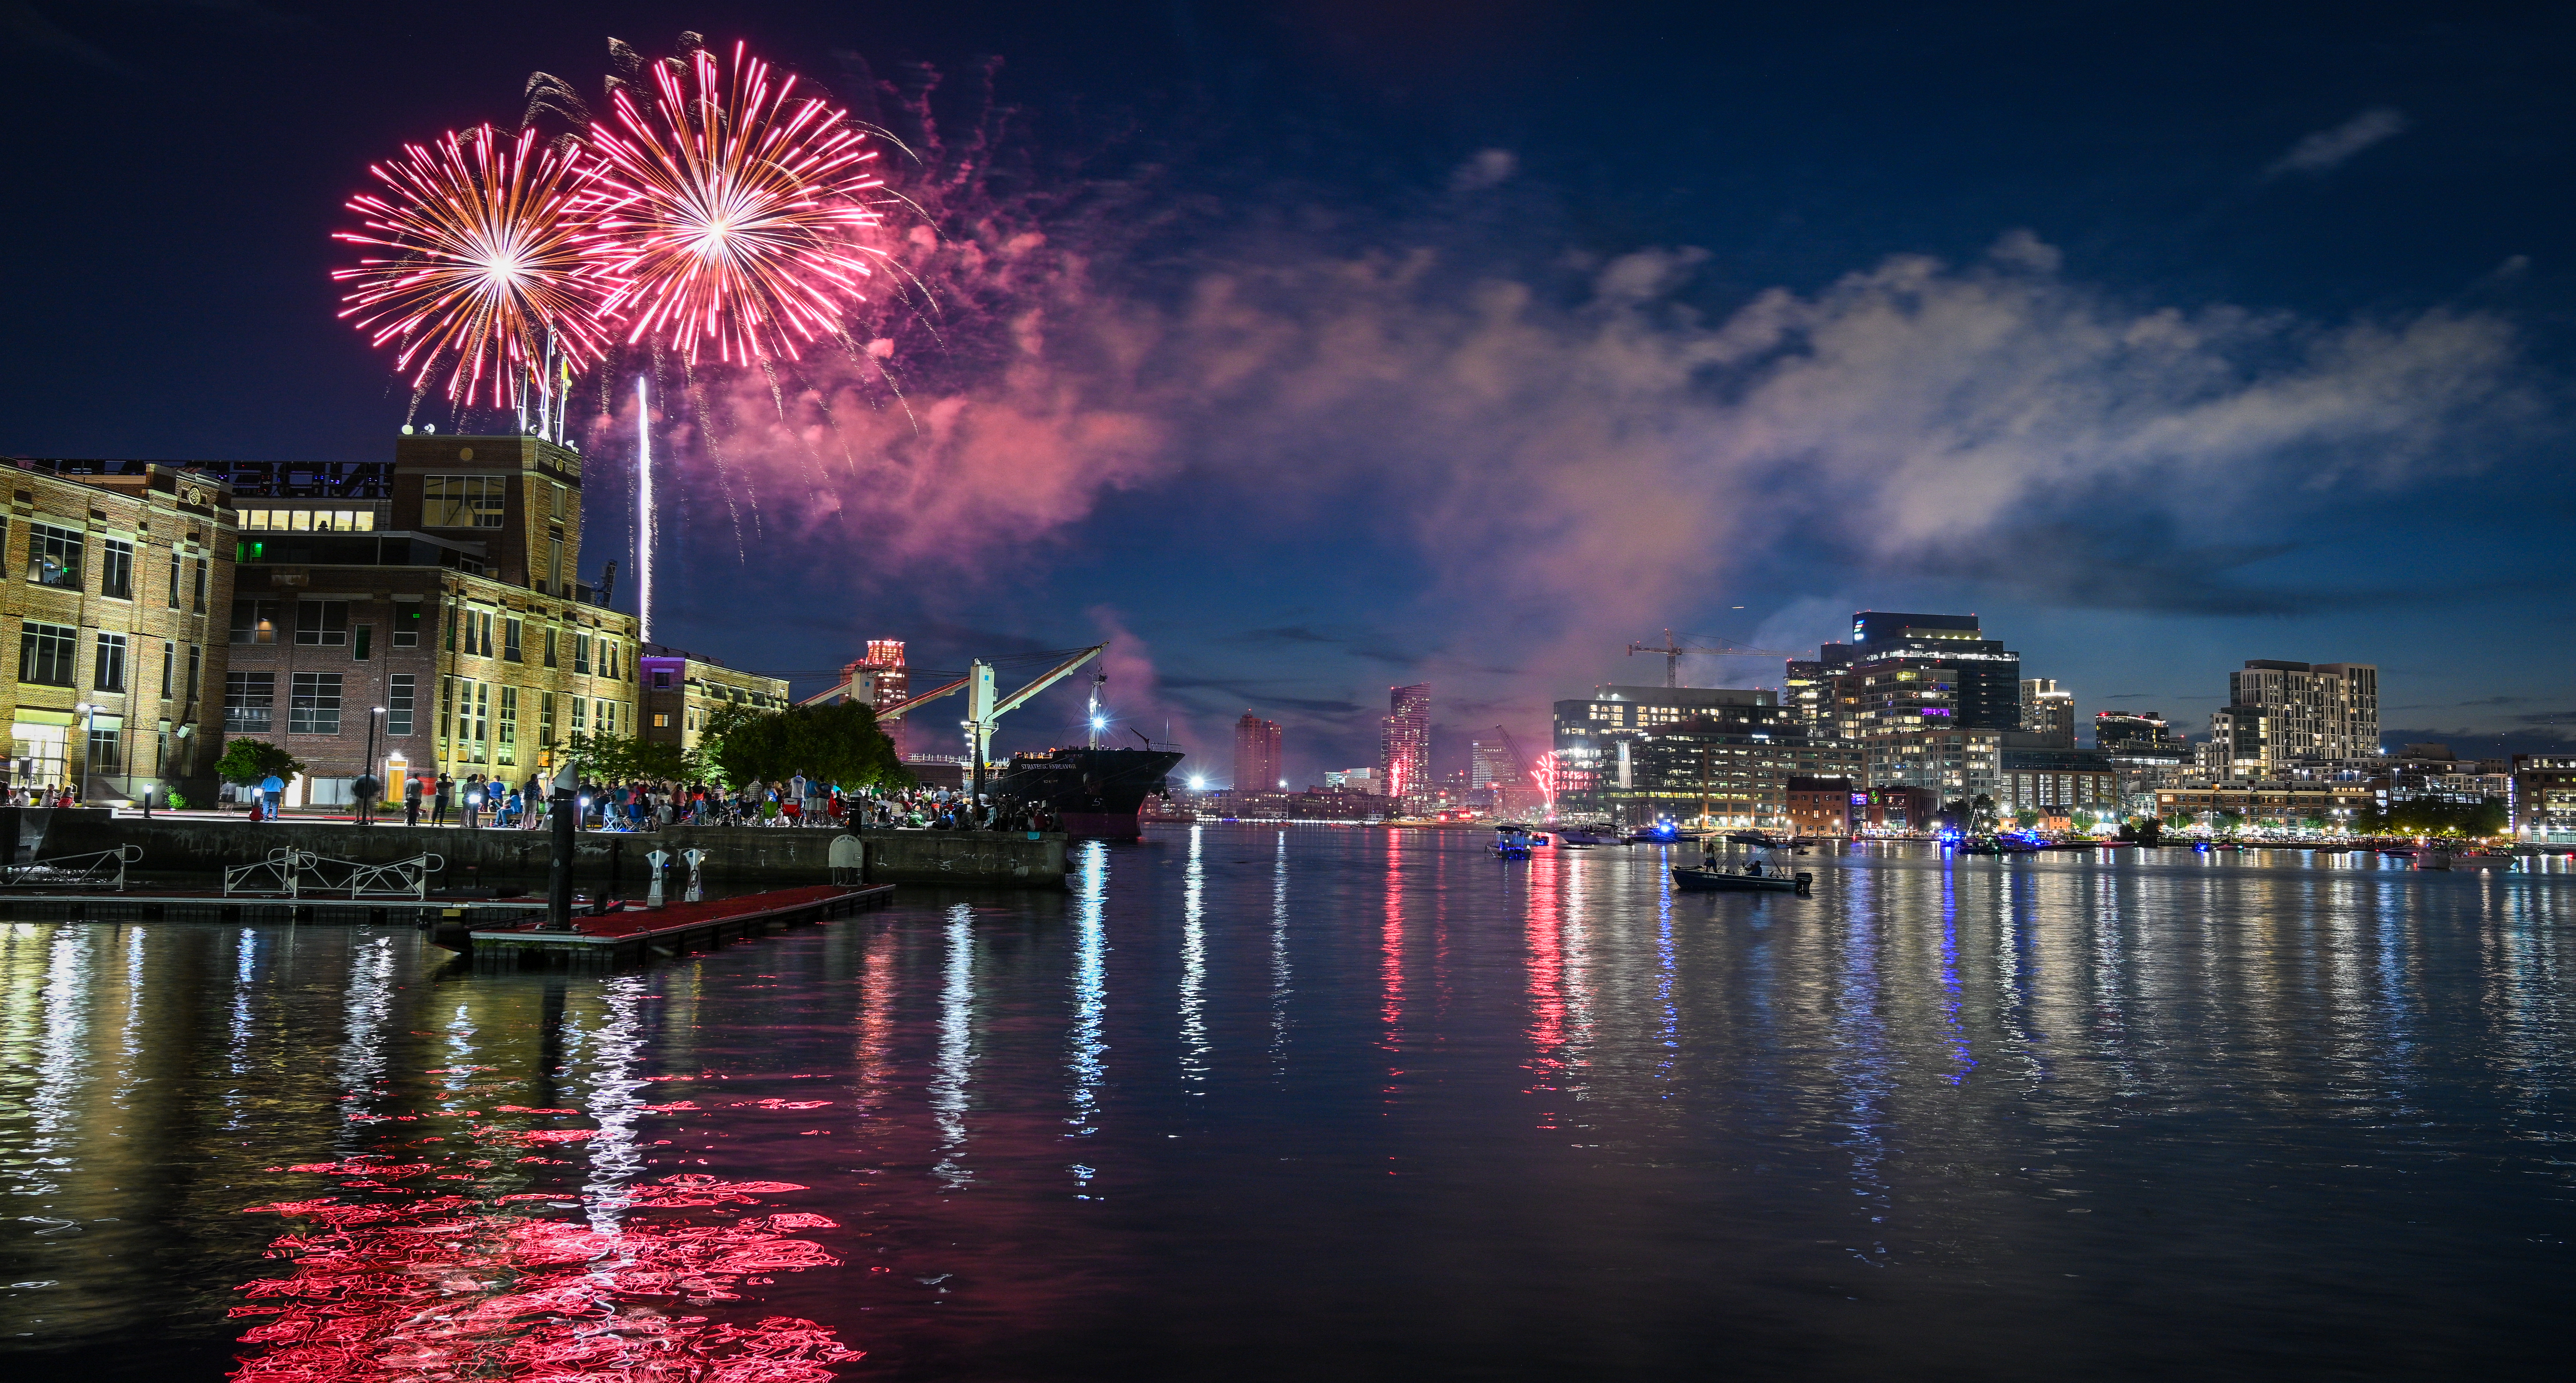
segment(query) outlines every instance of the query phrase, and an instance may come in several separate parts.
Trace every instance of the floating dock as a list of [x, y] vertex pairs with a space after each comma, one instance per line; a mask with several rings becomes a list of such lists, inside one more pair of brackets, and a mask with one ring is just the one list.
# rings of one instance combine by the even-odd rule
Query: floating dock
[[855, 888], [827, 885], [772, 891], [694, 903], [678, 903], [661, 910], [629, 909], [599, 915], [575, 914], [570, 932], [545, 929], [542, 918], [517, 926], [472, 929], [463, 935], [476, 968], [510, 969], [530, 967], [600, 968], [619, 963], [672, 956], [796, 926], [810, 925], [890, 903], [895, 890], [891, 883]]
[[131, 889], [120, 891], [53, 890], [0, 892], [0, 921], [63, 921], [105, 923], [197, 922], [230, 925], [294, 924], [307, 925], [440, 925], [497, 926], [544, 915], [542, 899], [415, 898], [224, 895], [208, 891]]

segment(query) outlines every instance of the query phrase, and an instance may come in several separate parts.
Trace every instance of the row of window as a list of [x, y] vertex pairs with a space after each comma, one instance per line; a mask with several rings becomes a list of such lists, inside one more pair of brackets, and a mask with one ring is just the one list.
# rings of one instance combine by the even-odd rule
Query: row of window
[[[373, 624], [351, 624], [349, 600], [305, 597], [294, 602], [292, 642], [301, 646], [352, 647], [356, 661], [370, 658]], [[447, 648], [469, 655], [526, 662], [526, 620], [467, 606], [448, 622]], [[574, 672], [623, 680], [628, 674], [629, 660], [620, 641], [583, 631], [548, 628], [539, 631], [541, 665], [558, 668], [567, 651]], [[287, 602], [279, 599], [244, 598], [233, 601], [229, 639], [234, 644], [273, 645], [281, 642]], [[425, 615], [420, 602], [395, 602], [391, 645], [396, 648], [417, 648]]]
[[[20, 682], [69, 688], [78, 684], [79, 629], [29, 620], [22, 628]], [[126, 634], [97, 633], [91, 685], [98, 692], [127, 692], [129, 655], [137, 641]], [[160, 696], [172, 698], [182, 684], [178, 680], [178, 644], [161, 640]], [[197, 695], [202, 665], [202, 646], [190, 645], [187, 652], [185, 690], [191, 700]]]
[[[30, 523], [26, 579], [33, 584], [74, 591], [84, 589], [84, 564], [90, 536], [83, 530], [41, 522]], [[136, 544], [122, 538], [100, 539], [100, 595], [106, 599], [133, 600]], [[182, 608], [183, 580], [195, 613], [205, 613], [209, 578], [208, 558], [185, 559], [175, 547], [169, 557], [167, 602], [170, 609]], [[5, 541], [7, 521], [0, 517], [0, 541]]]
[[[290, 675], [287, 732], [291, 734], [334, 735], [341, 733], [345, 675], [337, 673], [296, 672]], [[277, 674], [272, 672], [228, 672], [226, 679], [224, 710], [226, 733], [264, 734], [273, 732]], [[409, 736], [415, 732], [416, 684], [415, 674], [392, 674], [387, 680], [386, 716], [381, 733], [396, 738]]]
[[[461, 677], [443, 678], [438, 724], [439, 756], [473, 764], [515, 765], [523, 708], [533, 703], [538, 747], [550, 747], [557, 742], [559, 694]], [[612, 735], [627, 731], [624, 706], [613, 700], [565, 694], [560, 699], [569, 718], [563, 728], [570, 733]]]
[[344, 532], [370, 532], [376, 529], [376, 513], [370, 509], [243, 509], [238, 511], [239, 526], [242, 530]]

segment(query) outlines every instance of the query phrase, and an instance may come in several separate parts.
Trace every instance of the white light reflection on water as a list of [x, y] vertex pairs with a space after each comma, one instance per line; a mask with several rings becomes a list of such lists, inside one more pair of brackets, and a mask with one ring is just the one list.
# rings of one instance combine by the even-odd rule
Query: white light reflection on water
[[78, 1160], [67, 1155], [77, 1136], [79, 1096], [88, 1079], [87, 1047], [94, 951], [89, 928], [77, 924], [56, 928], [49, 951], [46, 977], [39, 998], [43, 1034], [39, 1044], [35, 1086], [27, 1102], [33, 1128], [23, 1163], [32, 1169], [23, 1187], [26, 1193], [44, 1195], [62, 1190], [49, 1169], [71, 1166]]
[[1868, 1221], [1867, 1249], [1851, 1248], [1852, 1256], [1875, 1267], [1888, 1266], [1890, 1249], [1885, 1237], [1892, 1196], [1884, 1165], [1887, 1154], [1883, 1125], [1894, 1082], [1885, 1017], [1879, 1009], [1884, 957], [1878, 917], [1853, 913], [1844, 941], [1833, 1008], [1837, 1054], [1832, 1061], [1843, 1106], [1844, 1136], [1836, 1141], [1849, 1157], [1851, 1189]]
[[607, 1017], [591, 1041], [592, 1069], [583, 1105], [598, 1129], [585, 1146], [590, 1173], [584, 1187], [588, 1218], [594, 1232], [616, 1234], [631, 1199], [627, 1187], [642, 1174], [644, 1164], [635, 1130], [642, 1102], [637, 1095], [647, 1084], [636, 1072], [647, 1054], [640, 1014], [648, 983], [643, 975], [614, 976], [602, 985], [601, 996]]
[[1180, 1067], [1188, 1094], [1205, 1095], [1210, 1053], [1204, 1007], [1206, 977], [1204, 843], [1205, 827], [1192, 827], [1183, 898], [1182, 974], [1179, 986], [1179, 1011], [1182, 1049]]
[[[1109, 855], [1105, 841], [1087, 841], [1076, 853], [1074, 925], [1073, 1023], [1068, 1045], [1069, 1093], [1068, 1137], [1087, 1137], [1097, 1132], [1098, 1095], [1104, 1078], [1106, 1045], [1103, 1035], [1106, 1007], [1104, 906], [1107, 894]], [[1079, 1163], [1068, 1166], [1078, 1186], [1087, 1186], [1097, 1170]]]
[[380, 937], [353, 950], [344, 1007], [344, 1040], [336, 1066], [343, 1093], [341, 1112], [345, 1124], [361, 1123], [365, 1098], [379, 1092], [387, 1065], [386, 1041], [393, 989], [394, 956], [392, 937]]
[[1271, 939], [1271, 994], [1272, 1026], [1270, 1050], [1274, 1076], [1285, 1076], [1292, 973], [1288, 948], [1289, 878], [1287, 831], [1277, 832], [1274, 862]]
[[938, 1130], [938, 1159], [931, 1171], [945, 1189], [961, 1189], [972, 1181], [974, 1173], [960, 1162], [968, 1138], [964, 1116], [969, 1106], [967, 1090], [974, 1059], [972, 1024], [973, 980], [973, 910], [967, 903], [951, 907], [945, 935], [947, 949], [940, 1003], [935, 1076], [928, 1086], [934, 1123]]
[[225, 1091], [222, 1101], [229, 1113], [226, 1128], [239, 1128], [247, 1114], [249, 1093], [243, 1084], [252, 1069], [251, 1048], [254, 1013], [253, 987], [260, 937], [258, 930], [244, 927], [236, 936], [234, 974], [227, 1026], [228, 1072], [235, 1083]]

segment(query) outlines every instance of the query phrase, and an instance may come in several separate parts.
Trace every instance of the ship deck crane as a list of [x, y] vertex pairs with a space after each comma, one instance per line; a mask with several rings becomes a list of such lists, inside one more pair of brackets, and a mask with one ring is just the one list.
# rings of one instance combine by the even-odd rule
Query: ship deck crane
[[[996, 660], [973, 659], [966, 674], [876, 710], [878, 721], [901, 718], [918, 706], [962, 689], [967, 692], [967, 717], [961, 724], [967, 737], [975, 793], [982, 795], [992, 735], [1000, 718], [1103, 653], [1106, 643], [1073, 650], [1060, 650]], [[1041, 658], [1058, 658], [1053, 665], [1013, 693], [998, 696], [995, 675], [996, 661], [1026, 662]], [[814, 705], [833, 697], [850, 695], [851, 686], [845, 682], [804, 700], [801, 705]], [[1096, 682], [1093, 695], [1093, 741], [1096, 745], [1098, 687]]]
[[1647, 652], [1663, 653], [1667, 659], [1666, 687], [1679, 688], [1679, 659], [1685, 654], [1710, 654], [1728, 656], [1774, 656], [1797, 659], [1803, 655], [1798, 652], [1757, 648], [1722, 639], [1717, 642], [1725, 646], [1681, 645], [1671, 629], [1665, 629], [1666, 641], [1661, 645], [1632, 642], [1626, 648], [1629, 656]]

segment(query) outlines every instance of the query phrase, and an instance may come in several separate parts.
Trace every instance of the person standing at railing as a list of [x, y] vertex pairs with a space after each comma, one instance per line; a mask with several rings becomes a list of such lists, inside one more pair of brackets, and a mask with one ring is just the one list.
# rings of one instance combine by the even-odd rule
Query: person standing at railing
[[419, 822], [423, 792], [422, 780], [416, 776], [407, 776], [404, 789], [404, 822], [406, 826], [417, 826]]

